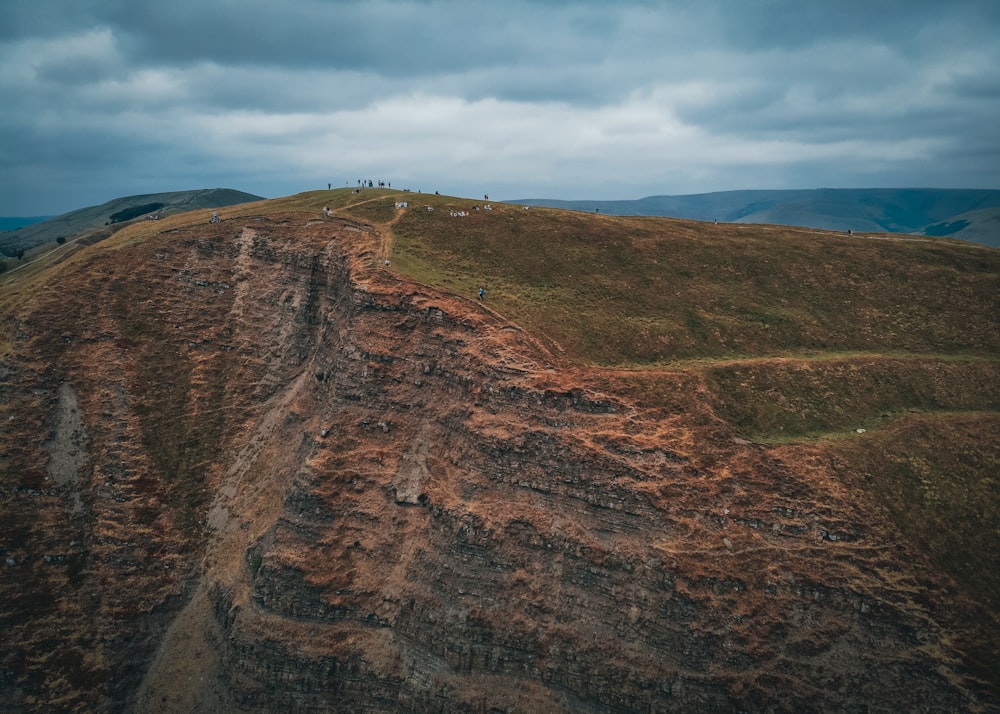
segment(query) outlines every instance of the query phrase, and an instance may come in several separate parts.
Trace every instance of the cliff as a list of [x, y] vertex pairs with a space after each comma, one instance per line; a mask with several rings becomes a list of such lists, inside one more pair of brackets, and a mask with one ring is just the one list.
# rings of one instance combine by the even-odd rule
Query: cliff
[[[996, 608], [981, 581], [943, 568], [932, 546], [907, 534], [872, 484], [902, 439], [943, 433], [931, 414], [914, 414], [877, 429], [832, 440], [754, 438], [728, 400], [750, 393], [760, 362], [699, 366], [670, 361], [640, 369], [567, 358], [569, 348], [486, 302], [416, 280], [395, 267], [394, 240], [424, 206], [389, 211], [384, 200], [346, 198], [331, 219], [321, 217], [323, 195], [229, 210], [221, 223], [181, 216], [130, 228], [64, 262], [36, 282], [8, 285], [4, 294], [3, 418], [0, 691], [5, 710], [122, 711], [985, 711], [995, 707]], [[990, 343], [971, 359], [909, 361], [892, 375], [914, 368], [950, 390], [956, 445], [979, 443], [984, 465], [997, 459], [997, 360]], [[868, 369], [849, 359], [830, 383]], [[517, 221], [519, 207], [502, 207], [490, 218]], [[983, 276], [995, 275], [996, 256], [983, 251]], [[786, 360], [775, 369], [812, 369]]]

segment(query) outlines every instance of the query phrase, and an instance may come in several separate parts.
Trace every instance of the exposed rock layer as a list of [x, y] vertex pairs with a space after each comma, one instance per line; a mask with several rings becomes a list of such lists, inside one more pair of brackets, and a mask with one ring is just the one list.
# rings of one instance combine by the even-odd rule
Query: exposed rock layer
[[675, 384], [684, 408], [669, 409], [634, 388], [643, 375], [564, 368], [523, 332], [477, 304], [404, 280], [384, 267], [375, 230], [345, 221], [316, 221], [290, 214], [181, 229], [134, 247], [96, 253], [74, 271], [74, 294], [87, 299], [70, 318], [57, 295], [43, 296], [29, 315], [9, 325], [16, 349], [2, 367], [8, 434], [4, 490], [2, 693], [9, 710], [274, 711], [503, 711], [964, 710], [989, 707], [991, 693], [970, 675], [961, 644], [976, 637], [970, 623], [983, 616], [859, 497], [858, 475], [821, 449], [768, 449], [740, 440], [710, 408], [701, 379], [689, 373], [656, 376]]

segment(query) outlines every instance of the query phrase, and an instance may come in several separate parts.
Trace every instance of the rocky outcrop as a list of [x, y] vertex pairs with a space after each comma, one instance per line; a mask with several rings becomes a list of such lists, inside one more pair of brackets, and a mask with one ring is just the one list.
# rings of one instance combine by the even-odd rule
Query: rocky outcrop
[[[692, 373], [626, 374], [561, 366], [540, 344], [481, 305], [406, 280], [383, 266], [373, 228], [288, 214], [183, 228], [125, 250], [96, 253], [73, 275], [85, 304], [68, 320], [56, 298], [41, 298], [19, 324], [20, 346], [3, 364], [10, 441], [3, 538], [3, 693], [11, 709], [186, 711], [764, 711], [973, 710], [990, 706], [990, 690], [968, 675], [960, 646], [974, 611], [853, 489], [850, 469], [822, 451], [797, 456], [745, 442], [714, 414]], [[644, 396], [635, 381], [652, 378], [677, 384], [683, 409]], [[45, 423], [48, 446], [34, 447], [28, 434]]]

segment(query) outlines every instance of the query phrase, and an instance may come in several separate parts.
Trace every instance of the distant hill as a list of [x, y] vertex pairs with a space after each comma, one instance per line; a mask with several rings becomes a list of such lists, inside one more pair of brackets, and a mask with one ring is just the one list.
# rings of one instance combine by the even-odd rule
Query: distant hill
[[1000, 247], [1000, 208], [993, 207], [970, 211], [952, 217], [945, 221], [925, 227], [920, 233], [929, 236], [945, 236], [979, 243], [994, 247]]
[[216, 208], [261, 200], [259, 196], [230, 189], [215, 188], [130, 196], [115, 199], [98, 206], [84, 208], [0, 234], [0, 251], [9, 255], [53, 242], [61, 238], [69, 238], [85, 232], [96, 230], [106, 225], [129, 220], [144, 215], [153, 213], [163, 216], [199, 209]]
[[606, 201], [564, 201], [545, 199], [523, 199], [513, 203], [561, 208], [618, 215], [660, 216], [735, 223], [760, 223], [799, 226], [841, 231], [909, 233], [958, 238], [994, 246], [1000, 245], [1000, 190], [944, 189], [808, 189], [804, 190], [748, 190], [672, 196], [652, 196], [636, 200]]
[[0, 231], [12, 231], [27, 226], [39, 223], [48, 220], [54, 216], [37, 216], [33, 217], [0, 217]]

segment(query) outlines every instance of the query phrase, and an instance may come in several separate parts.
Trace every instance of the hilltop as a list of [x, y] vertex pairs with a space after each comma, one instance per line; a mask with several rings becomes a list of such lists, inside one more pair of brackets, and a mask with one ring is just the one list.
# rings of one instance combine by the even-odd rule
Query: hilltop
[[104, 240], [32, 271], [0, 276], [0, 422], [0, 557], [5, 576], [0, 581], [0, 698], [9, 710], [120, 711], [732, 711], [993, 710], [1000, 690], [1000, 492], [1000, 251], [958, 240], [584, 213], [395, 191], [342, 189], [221, 208], [219, 224], [204, 210], [131, 224]]
[[543, 199], [521, 199], [517, 203], [619, 215], [664, 216], [709, 221], [789, 225], [837, 231], [888, 232], [954, 237], [1000, 248], [1000, 191], [965, 189], [812, 189], [808, 190], [746, 190], [672, 196], [652, 196], [636, 200], [604, 201], [567, 201]]
[[80, 209], [12, 230], [0, 233], [0, 253], [12, 255], [64, 239], [99, 230], [106, 226], [150, 215], [162, 217], [192, 210], [221, 207], [262, 200], [259, 196], [229, 189], [215, 188], [139, 195], [117, 198], [100, 205]]

